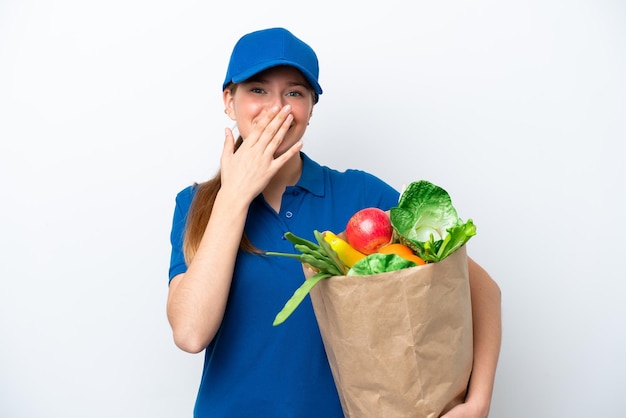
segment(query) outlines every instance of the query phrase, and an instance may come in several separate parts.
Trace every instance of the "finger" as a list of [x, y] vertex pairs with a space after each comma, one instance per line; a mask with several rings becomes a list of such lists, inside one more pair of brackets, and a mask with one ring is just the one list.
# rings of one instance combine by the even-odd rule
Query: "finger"
[[273, 155], [284, 139], [287, 133], [290, 128], [293, 121], [293, 115], [289, 114], [283, 122], [275, 133], [270, 137], [268, 137], [269, 141], [267, 145], [267, 151]]
[[234, 153], [234, 149], [235, 139], [232, 130], [229, 128], [225, 128], [225, 133], [224, 150], [227, 150], [231, 152], [229, 153]]
[[275, 105], [268, 109], [264, 109], [256, 119], [252, 121], [253, 130], [245, 139], [248, 146], [253, 146], [260, 139], [266, 134], [268, 126], [274, 121], [277, 115], [280, 115], [281, 108], [277, 105]]
[[[293, 120], [293, 115], [291, 115], [291, 105], [286, 105], [277, 113], [274, 116], [264, 128], [259, 140], [262, 143], [266, 146], [270, 143], [277, 141], [279, 145], [286, 132], [289, 128]], [[276, 138], [280, 131], [282, 131], [282, 136]]]
[[220, 164], [223, 169], [228, 166], [231, 159], [235, 151], [234, 137], [231, 129], [225, 127], [225, 135], [222, 152], [220, 159]]
[[299, 140], [283, 153], [274, 159], [274, 163], [279, 167], [283, 165], [300, 151], [303, 147], [303, 141]]
[[232, 155], [234, 152], [235, 145], [234, 144], [234, 136], [231, 129], [229, 128], [225, 128], [225, 136], [223, 145], [222, 158]]

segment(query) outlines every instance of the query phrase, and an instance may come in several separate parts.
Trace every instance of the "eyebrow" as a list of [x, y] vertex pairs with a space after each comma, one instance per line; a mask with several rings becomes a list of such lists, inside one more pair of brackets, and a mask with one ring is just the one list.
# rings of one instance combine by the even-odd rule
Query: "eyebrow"
[[[246, 83], [263, 83], [267, 84], [269, 82], [267, 79], [260, 76], [253, 76], [243, 82]], [[305, 82], [295, 81], [289, 81], [287, 84], [290, 86], [302, 86], [300, 87], [308, 88], [307, 84]]]

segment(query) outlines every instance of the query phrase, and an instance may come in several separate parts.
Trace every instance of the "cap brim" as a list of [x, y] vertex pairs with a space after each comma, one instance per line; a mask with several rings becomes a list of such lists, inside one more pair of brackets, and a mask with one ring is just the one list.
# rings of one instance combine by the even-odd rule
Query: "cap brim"
[[313, 89], [318, 95], [322, 94], [322, 89], [314, 76], [308, 72], [305, 68], [298, 64], [288, 60], [274, 60], [265, 62], [262, 64], [248, 68], [246, 71], [236, 74], [232, 76], [232, 82], [239, 83], [244, 81], [261, 72], [273, 67], [284, 65], [293, 67], [299, 70], [307, 80]]

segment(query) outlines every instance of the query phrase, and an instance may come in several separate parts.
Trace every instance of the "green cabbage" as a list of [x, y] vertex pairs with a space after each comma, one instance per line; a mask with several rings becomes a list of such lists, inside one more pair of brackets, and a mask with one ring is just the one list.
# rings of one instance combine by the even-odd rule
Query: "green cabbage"
[[405, 259], [395, 254], [391, 254], [373, 253], [359, 260], [348, 270], [347, 275], [350, 276], [358, 276], [369, 275], [388, 272], [416, 266], [414, 262]]
[[444, 189], [425, 180], [410, 183], [401, 196], [398, 205], [390, 210], [390, 219], [394, 229], [394, 239], [412, 248], [418, 256], [427, 262], [436, 262], [442, 260], [464, 245], [470, 238], [476, 234], [476, 228], [471, 219], [465, 223], [459, 218], [448, 194]]

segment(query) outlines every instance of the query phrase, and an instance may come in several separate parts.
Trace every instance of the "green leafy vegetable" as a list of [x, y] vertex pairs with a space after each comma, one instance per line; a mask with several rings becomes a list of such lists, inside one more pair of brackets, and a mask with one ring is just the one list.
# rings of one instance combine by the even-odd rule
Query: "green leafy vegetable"
[[373, 253], [357, 261], [350, 269], [347, 274], [349, 276], [361, 276], [388, 272], [416, 266], [414, 262], [407, 260], [396, 254], [389, 254]]
[[449, 195], [444, 189], [425, 180], [410, 183], [401, 196], [398, 205], [390, 210], [390, 219], [394, 229], [394, 236], [400, 242], [410, 247], [426, 262], [436, 262], [444, 259], [466, 243], [470, 238], [476, 234], [476, 229], [471, 219], [465, 223], [459, 218]]
[[281, 324], [290, 316], [309, 293], [312, 288], [321, 280], [332, 276], [329, 274], [320, 272], [306, 280], [294, 293], [274, 319], [273, 326], [276, 326]]
[[294, 245], [294, 249], [300, 252], [296, 254], [275, 252], [264, 252], [268, 256], [281, 256], [295, 259], [317, 270], [317, 273], [303, 282], [286, 303], [276, 316], [273, 325], [276, 326], [281, 324], [290, 316], [318, 282], [329, 277], [342, 275], [347, 272], [347, 268], [341, 261], [335, 252], [324, 239], [323, 235], [315, 229], [314, 234], [317, 244], [297, 236], [290, 232], [285, 233], [284, 237]]

